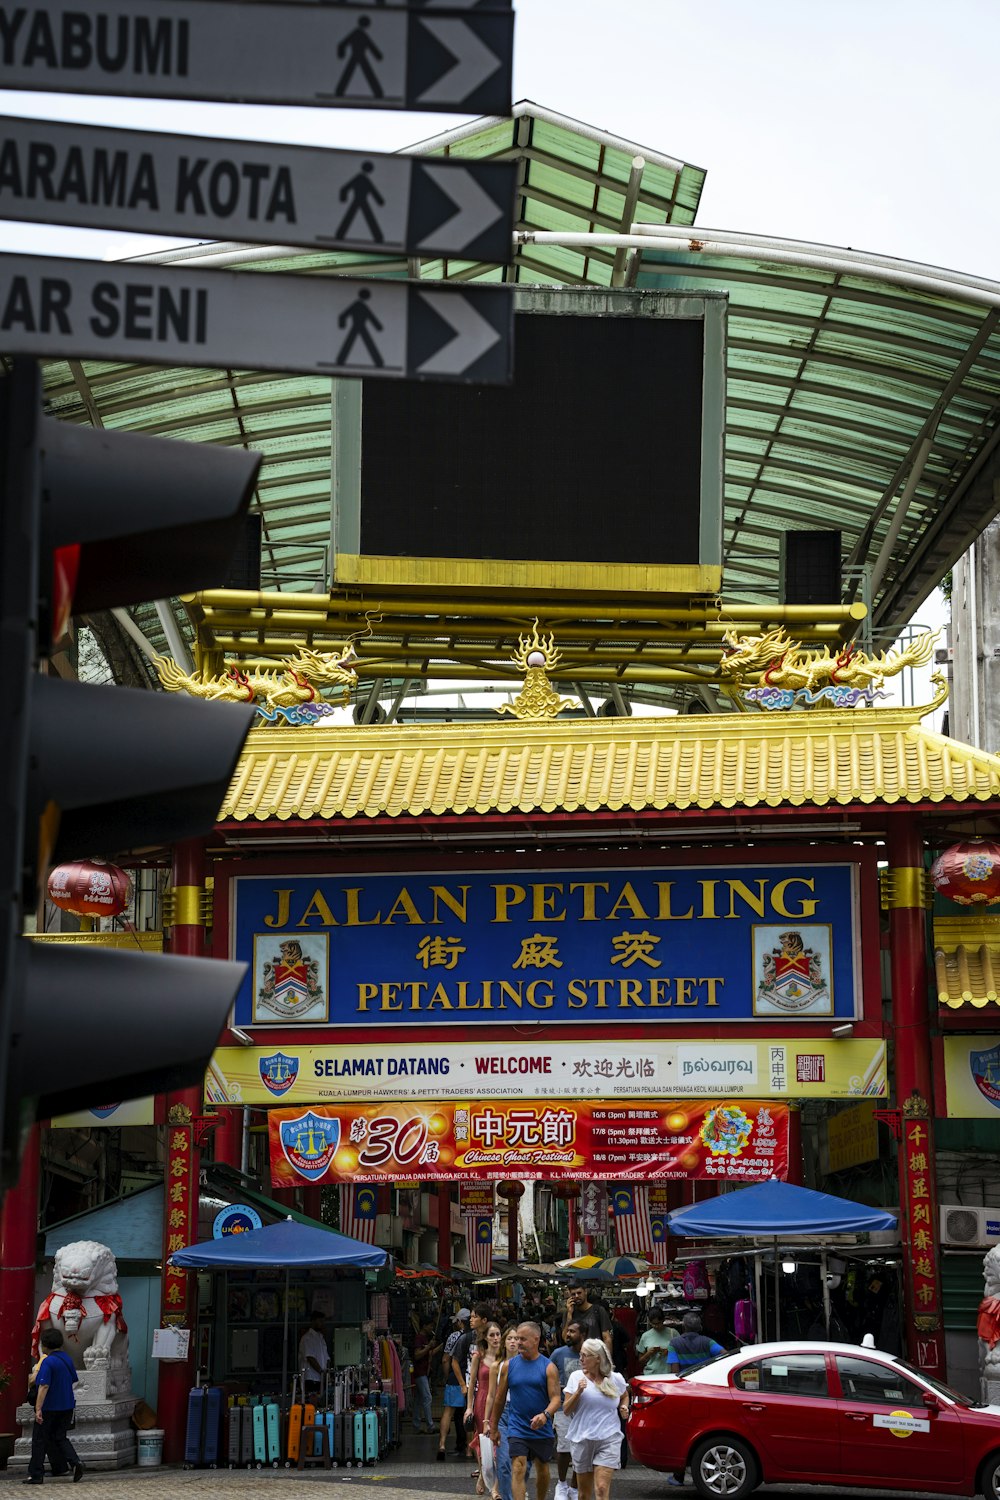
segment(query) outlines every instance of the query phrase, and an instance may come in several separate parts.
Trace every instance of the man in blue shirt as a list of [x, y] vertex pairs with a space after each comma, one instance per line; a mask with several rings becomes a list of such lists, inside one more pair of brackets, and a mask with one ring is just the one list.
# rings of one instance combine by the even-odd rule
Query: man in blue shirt
[[509, 1392], [508, 1425], [508, 1445], [512, 1462], [512, 1500], [525, 1500], [526, 1471], [529, 1455], [534, 1461], [538, 1500], [546, 1500], [549, 1480], [549, 1466], [554, 1444], [552, 1417], [562, 1403], [557, 1367], [539, 1350], [541, 1330], [536, 1322], [520, 1324], [517, 1331], [519, 1352], [509, 1360], [500, 1376], [491, 1416], [491, 1436], [495, 1445], [498, 1439], [498, 1422]]
[[40, 1342], [43, 1355], [36, 1374], [35, 1423], [32, 1433], [32, 1446], [26, 1483], [42, 1485], [44, 1477], [44, 1458], [48, 1455], [53, 1475], [66, 1474], [72, 1469], [74, 1481], [79, 1481], [83, 1474], [83, 1467], [68, 1435], [75, 1408], [74, 1386], [79, 1378], [73, 1361], [63, 1350], [63, 1334], [50, 1327], [41, 1334]]
[[[560, 1408], [554, 1415], [554, 1427], [556, 1442], [557, 1481], [554, 1500], [577, 1500], [576, 1482], [569, 1483], [571, 1471], [571, 1447], [568, 1436], [569, 1416]], [[550, 1357], [558, 1372], [561, 1390], [564, 1394], [570, 1375], [581, 1368], [580, 1355], [584, 1335], [578, 1322], [572, 1321], [565, 1325], [563, 1332], [565, 1342], [553, 1350]]]

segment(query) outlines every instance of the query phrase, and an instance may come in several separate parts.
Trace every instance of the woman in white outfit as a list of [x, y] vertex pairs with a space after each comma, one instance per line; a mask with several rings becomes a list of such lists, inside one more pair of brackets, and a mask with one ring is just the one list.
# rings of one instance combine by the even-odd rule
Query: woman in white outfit
[[577, 1477], [579, 1500], [609, 1500], [613, 1472], [621, 1467], [622, 1419], [628, 1413], [627, 1388], [625, 1378], [613, 1369], [610, 1355], [602, 1339], [586, 1339], [580, 1348], [581, 1368], [570, 1376], [566, 1387], [563, 1409], [570, 1418], [568, 1437], [571, 1445], [573, 1469]]

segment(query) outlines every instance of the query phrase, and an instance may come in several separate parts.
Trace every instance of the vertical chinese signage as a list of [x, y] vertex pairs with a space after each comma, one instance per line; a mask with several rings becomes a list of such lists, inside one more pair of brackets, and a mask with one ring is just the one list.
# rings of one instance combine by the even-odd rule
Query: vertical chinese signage
[[936, 1197], [930, 1115], [927, 1100], [915, 1091], [903, 1102], [900, 1150], [903, 1158], [901, 1177], [906, 1198], [902, 1206], [903, 1230], [910, 1251], [907, 1257], [910, 1316], [916, 1335], [915, 1346], [916, 1363], [932, 1374], [944, 1372], [941, 1295], [936, 1217]]
[[608, 1193], [606, 1184], [602, 1182], [588, 1181], [581, 1186], [579, 1217], [579, 1230], [582, 1235], [599, 1237], [606, 1242], [609, 1236]]
[[188, 1321], [188, 1272], [170, 1266], [169, 1257], [197, 1240], [197, 1175], [193, 1170], [194, 1138], [190, 1109], [182, 1105], [175, 1105], [170, 1111], [167, 1130], [166, 1199], [164, 1222], [164, 1264], [162, 1286], [162, 1320], [164, 1325], [185, 1325]]

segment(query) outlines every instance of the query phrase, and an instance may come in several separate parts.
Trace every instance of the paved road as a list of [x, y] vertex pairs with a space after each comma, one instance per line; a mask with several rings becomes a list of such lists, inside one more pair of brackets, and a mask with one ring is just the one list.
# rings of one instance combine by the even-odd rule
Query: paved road
[[[185, 1500], [261, 1500], [271, 1493], [284, 1500], [315, 1496], [317, 1483], [330, 1487], [338, 1500], [364, 1496], [372, 1500], [410, 1500], [415, 1495], [474, 1498], [469, 1464], [449, 1458], [446, 1465], [394, 1457], [371, 1470], [326, 1472], [320, 1466], [301, 1474], [287, 1470], [185, 1470], [176, 1468], [130, 1469], [114, 1473], [85, 1475], [82, 1486], [73, 1490], [73, 1500]], [[633, 1463], [613, 1481], [613, 1500], [663, 1500], [676, 1496], [681, 1500], [697, 1500], [696, 1492], [689, 1485], [682, 1490], [668, 1488], [664, 1477]], [[892, 1494], [899, 1500], [899, 1492], [821, 1490], [811, 1487], [765, 1487], [755, 1493], [767, 1500], [815, 1500], [816, 1496], [834, 1500], [856, 1500]], [[24, 1472], [0, 1473], [0, 1496], [13, 1500], [13, 1486], [20, 1484]], [[45, 1480], [50, 1495], [71, 1483], [69, 1479]], [[549, 1496], [552, 1500], [554, 1485], [550, 1484]]]

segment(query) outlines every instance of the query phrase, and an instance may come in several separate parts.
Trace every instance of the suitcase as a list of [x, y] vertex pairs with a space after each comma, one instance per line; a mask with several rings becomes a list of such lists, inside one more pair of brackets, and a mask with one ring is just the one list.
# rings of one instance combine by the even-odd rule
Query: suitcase
[[202, 1461], [207, 1467], [217, 1468], [222, 1460], [224, 1416], [226, 1408], [224, 1404], [225, 1396], [222, 1387], [214, 1386], [207, 1389], [205, 1399], [205, 1420]]
[[280, 1408], [277, 1402], [271, 1400], [263, 1407], [266, 1432], [266, 1462], [270, 1463], [272, 1467], [277, 1467], [280, 1463], [282, 1458], [281, 1443], [281, 1429]]
[[389, 1446], [394, 1447], [398, 1446], [400, 1442], [400, 1426], [399, 1421], [398, 1398], [394, 1392], [382, 1391], [380, 1395], [380, 1404], [387, 1416], [387, 1441]]
[[332, 1410], [327, 1410], [321, 1414], [319, 1419], [323, 1425], [327, 1450], [332, 1460], [336, 1462], [336, 1417]]
[[363, 1465], [365, 1452], [365, 1414], [363, 1410], [355, 1409], [349, 1414], [352, 1422], [352, 1438], [353, 1460], [357, 1466]]
[[185, 1440], [184, 1465], [189, 1468], [202, 1463], [203, 1441], [205, 1418], [205, 1401], [207, 1387], [196, 1386], [189, 1392]]
[[287, 1463], [297, 1462], [299, 1455], [301, 1436], [301, 1430], [303, 1423], [303, 1406], [297, 1399], [298, 1379], [293, 1377], [292, 1384], [291, 1403], [288, 1420]]
[[[315, 1427], [316, 1421], [316, 1406], [312, 1403], [303, 1405], [303, 1427]], [[315, 1451], [315, 1433], [309, 1433], [306, 1438], [306, 1457], [312, 1456]]]
[[250, 1410], [251, 1414], [251, 1453], [247, 1457], [260, 1467], [267, 1462], [267, 1452], [265, 1422], [265, 1407], [257, 1400]]
[[244, 1423], [244, 1409], [233, 1400], [227, 1411], [227, 1452], [229, 1468], [235, 1468], [241, 1463], [242, 1431]]
[[381, 1409], [377, 1410], [369, 1408], [362, 1413], [364, 1425], [364, 1441], [363, 1460], [366, 1465], [374, 1465], [379, 1456], [380, 1421]]
[[236, 1408], [241, 1417], [240, 1434], [240, 1463], [243, 1469], [250, 1469], [253, 1463], [253, 1415], [256, 1411], [256, 1407], [248, 1406], [241, 1406]]

